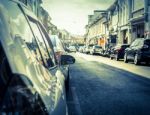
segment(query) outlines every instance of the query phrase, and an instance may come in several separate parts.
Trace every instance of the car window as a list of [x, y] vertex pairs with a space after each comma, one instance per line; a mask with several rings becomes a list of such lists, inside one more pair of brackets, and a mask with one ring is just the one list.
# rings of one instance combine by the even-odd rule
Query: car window
[[130, 46], [128, 45], [122, 45], [121, 47], [124, 49]]
[[[42, 24], [38, 24], [39, 29], [45, 42], [49, 56], [50, 57], [53, 64], [54, 65], [57, 63], [55, 57], [53, 50], [52, 42], [51, 41], [48, 34], [47, 33], [41, 25]], [[46, 35], [47, 35], [47, 36], [46, 37]]]
[[[7, 19], [6, 20], [8, 25], [7, 26], [9, 30], [9, 34], [10, 38], [6, 39], [9, 44], [7, 48], [10, 50], [4, 53], [8, 53], [12, 56], [11, 57], [7, 56], [9, 61], [9, 64], [11, 67], [12, 72], [15, 73], [27, 76], [32, 82], [37, 84], [40, 87], [44, 87], [45, 83], [44, 85], [42, 84], [41, 86], [41, 82], [36, 78], [35, 70], [31, 64], [34, 62], [40, 63], [38, 59], [37, 58], [41, 56], [39, 50], [38, 45], [29, 26], [24, 14], [21, 11], [16, 3], [10, 1], [5, 2], [4, 0], [0, 2], [6, 7], [4, 8], [6, 12], [5, 13], [7, 17], [6, 17]], [[32, 67], [32, 69], [29, 73], [29, 68], [30, 70]], [[4, 95], [6, 91], [7, 91], [10, 92], [8, 91], [10, 90], [5, 90]], [[10, 76], [10, 78], [14, 78], [11, 76]], [[12, 79], [8, 80], [10, 81]], [[33, 75], [34, 77], [31, 76]], [[5, 46], [4, 48], [6, 48]], [[24, 79], [23, 81], [25, 81]], [[16, 81], [15, 83], [17, 83]], [[14, 59], [11, 59], [12, 58]]]
[[131, 45], [131, 47], [136, 46], [138, 44], [138, 40], [137, 40], [133, 41], [133, 43]]
[[95, 48], [102, 48], [99, 46], [95, 46]]
[[50, 38], [54, 47], [54, 51], [60, 51], [64, 52], [65, 51], [63, 45], [62, 41], [59, 39], [57, 35], [51, 35]]
[[40, 50], [40, 55], [41, 53], [43, 63], [42, 63], [44, 66], [49, 68], [50, 67], [54, 66], [54, 62], [53, 62], [51, 57], [50, 56], [48, 52], [51, 52], [51, 49], [46, 44], [46, 42], [44, 38], [41, 33], [41, 31], [40, 31], [36, 21], [34, 21], [29, 18], [29, 22], [31, 26], [33, 32], [35, 36], [35, 41], [36, 41], [38, 45]]
[[140, 46], [143, 46], [144, 42], [143, 40], [139, 40], [138, 44], [136, 45]]
[[[15, 43], [16, 41], [16, 39], [20, 39], [25, 43], [28, 48], [28, 51], [25, 46], [24, 48], [23, 46], [23, 49], [27, 57], [32, 57], [32, 59], [34, 59], [39, 62], [40, 62], [41, 58], [40, 60], [40, 55], [39, 55], [40, 53], [38, 47], [36, 43], [32, 32], [28, 24], [26, 19], [25, 18], [25, 17], [17, 5], [18, 4], [16, 4], [12, 2], [6, 2], [5, 4], [5, 1], [1, 1], [7, 8], [8, 11], [6, 12], [9, 17], [6, 19], [9, 19], [10, 34], [14, 41]], [[20, 56], [21, 54], [23, 52], [20, 52]]]
[[144, 44], [148, 45], [149, 47], [150, 45], [150, 40], [145, 40]]

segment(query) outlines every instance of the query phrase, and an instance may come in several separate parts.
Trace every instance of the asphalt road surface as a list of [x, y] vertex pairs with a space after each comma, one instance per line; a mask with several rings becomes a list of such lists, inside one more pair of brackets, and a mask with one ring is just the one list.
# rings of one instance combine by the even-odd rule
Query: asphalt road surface
[[146, 77], [132, 73], [126, 70], [121, 69], [96, 61], [87, 61], [84, 56], [84, 58], [74, 55], [76, 59], [76, 63], [70, 67], [70, 89], [68, 93], [67, 99], [68, 103], [69, 115], [150, 115], [150, 79]]

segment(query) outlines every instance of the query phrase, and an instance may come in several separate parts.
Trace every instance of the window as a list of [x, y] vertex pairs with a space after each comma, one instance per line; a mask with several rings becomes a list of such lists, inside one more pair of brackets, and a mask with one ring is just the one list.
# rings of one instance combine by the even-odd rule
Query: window
[[[33, 60], [35, 60], [39, 62], [40, 62], [41, 58], [40, 53], [38, 47], [38, 46], [35, 41], [35, 39], [31, 30], [28, 24], [26, 19], [25, 18], [25, 17], [17, 5], [18, 4], [16, 4], [12, 2], [8, 2], [2, 1], [3, 5], [4, 4], [8, 11], [5, 12], [7, 16], [10, 16], [7, 18], [9, 22], [10, 34], [12, 38], [12, 40], [13, 38], [15, 45], [17, 41], [20, 41], [22, 42], [22, 45], [27, 45], [21, 49], [18, 48], [17, 50], [21, 51], [19, 52], [21, 53], [17, 55], [23, 55], [27, 56], [27, 58], [31, 57], [33, 62]], [[17, 60], [20, 60], [20, 64], [21, 62], [21, 60], [23, 60], [22, 61], [26, 59], [26, 56], [24, 59], [19, 59]], [[19, 66], [19, 62], [18, 61], [18, 66]], [[25, 60], [24, 63], [25, 65]], [[20, 67], [17, 68], [22, 68]], [[23, 49], [23, 53], [22, 51]], [[17, 40], [16, 39], [17, 37]]]
[[50, 55], [52, 52], [51, 48], [49, 46], [48, 42], [47, 42], [45, 37], [43, 33], [41, 33], [40, 29], [39, 31], [39, 26], [38, 26], [36, 21], [30, 18], [29, 17], [29, 22], [33, 31], [35, 38], [36, 43], [37, 43], [40, 50], [40, 53], [42, 57], [40, 58], [43, 60], [40, 60], [44, 63], [42, 63], [44, 66], [49, 68], [50, 67], [54, 66], [55, 62], [54, 64], [54, 59], [52, 55]]
[[[19, 70], [20, 72], [22, 67], [23, 69], [26, 64], [26, 60], [27, 58], [31, 58], [32, 61], [37, 61], [37, 62], [42, 64], [46, 67], [50, 67], [54, 65], [54, 64], [50, 59], [48, 54], [46, 50], [46, 48], [39, 30], [36, 24], [32, 22], [32, 26], [34, 27], [34, 34], [33, 34], [29, 25], [24, 15], [16, 4], [12, 2], [8, 2], [2, 1], [2, 3], [6, 6], [8, 11], [6, 13], [7, 16], [10, 16], [6, 19], [9, 19], [10, 35], [12, 36], [12, 40], [13, 38], [15, 44], [17, 44], [15, 40], [18, 36], [18, 41], [21, 41], [24, 46], [23, 48], [21, 45], [22, 49], [19, 49], [19, 45], [17, 50], [21, 51], [20, 52], [16, 57], [20, 57], [18, 63], [18, 68], [20, 68], [20, 70]], [[22, 59], [20, 58], [22, 57], [18, 55], [24, 55], [24, 59]], [[23, 63], [25, 64], [21, 67], [21, 63]], [[35, 33], [35, 37], [34, 35]], [[38, 38], [35, 38], [36, 37]]]
[[132, 10], [135, 11], [139, 9], [144, 8], [144, 0], [133, 0], [132, 5], [133, 9], [132, 7]]
[[[48, 53], [50, 57], [51, 58], [54, 65], [57, 63], [55, 59], [54, 53], [52, 49], [53, 47], [53, 46], [50, 39], [48, 34], [47, 33], [41, 25], [39, 22], [38, 26], [44, 40], [47, 48]], [[47, 36], [46, 37], [46, 35], [47, 35]]]

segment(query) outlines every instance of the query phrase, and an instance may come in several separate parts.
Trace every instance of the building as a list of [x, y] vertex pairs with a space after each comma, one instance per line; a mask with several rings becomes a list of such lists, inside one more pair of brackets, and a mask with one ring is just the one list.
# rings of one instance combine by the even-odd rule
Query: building
[[131, 38], [130, 33], [131, 35], [130, 26], [131, 26], [129, 20], [130, 15], [129, 11], [130, 13], [130, 9], [129, 5], [130, 7], [129, 1], [132, 1], [130, 0], [118, 0], [118, 17], [119, 15], [118, 19], [119, 17], [118, 24], [118, 42], [116, 43], [125, 44], [131, 43], [131, 39], [128, 38]]
[[113, 46], [116, 45], [119, 40], [118, 37], [118, 30], [119, 18], [118, 5], [117, 0], [115, 0], [115, 2], [107, 9], [108, 13], [108, 21], [109, 35], [109, 45]]
[[103, 10], [94, 10], [94, 15], [89, 15], [88, 18], [88, 25], [86, 25], [86, 36], [85, 34], [86, 40], [86, 45], [92, 44], [96, 44], [102, 46], [104, 48], [105, 48], [105, 44], [107, 40], [106, 41], [107, 36], [107, 32], [108, 34], [107, 29], [108, 31], [107, 26], [107, 11]]
[[129, 21], [131, 28], [131, 42], [135, 39], [140, 38], [144, 38], [145, 24], [146, 24], [145, 19], [145, 6], [146, 8], [145, 1], [147, 0], [128, 0], [129, 4], [129, 10], [130, 8], [129, 13]]

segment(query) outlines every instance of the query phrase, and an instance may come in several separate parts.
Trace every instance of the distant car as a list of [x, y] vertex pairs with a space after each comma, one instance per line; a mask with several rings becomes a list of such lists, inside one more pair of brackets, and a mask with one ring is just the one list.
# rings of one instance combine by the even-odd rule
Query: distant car
[[108, 57], [110, 57], [111, 51], [113, 47], [112, 46], [108, 46], [104, 52], [103, 56]]
[[77, 51], [75, 46], [69, 46], [68, 50], [69, 48], [69, 52], [76, 52]]
[[89, 44], [91, 45], [87, 45], [86, 44], [84, 53], [89, 54], [91, 49], [93, 48], [93, 44]]
[[137, 65], [141, 63], [142, 62], [146, 62], [148, 64], [150, 61], [150, 39], [138, 38], [136, 40], [132, 42], [131, 46], [125, 50], [124, 61], [126, 63], [129, 61], [133, 61], [135, 65]]
[[110, 59], [115, 59], [117, 62], [119, 59], [123, 59], [124, 57], [124, 53], [126, 48], [129, 47], [129, 44], [119, 44], [117, 45], [111, 49], [110, 54]]
[[93, 54], [91, 55], [96, 54], [102, 54], [103, 50], [101, 46], [97, 45], [94, 45], [90, 50], [90, 54]]
[[84, 51], [84, 46], [79, 46], [79, 50], [77, 50], [81, 53], [85, 52]]

